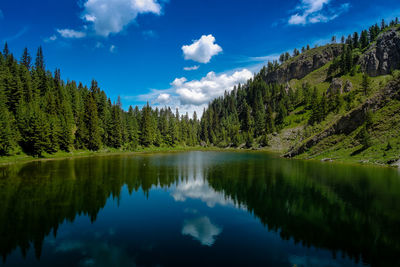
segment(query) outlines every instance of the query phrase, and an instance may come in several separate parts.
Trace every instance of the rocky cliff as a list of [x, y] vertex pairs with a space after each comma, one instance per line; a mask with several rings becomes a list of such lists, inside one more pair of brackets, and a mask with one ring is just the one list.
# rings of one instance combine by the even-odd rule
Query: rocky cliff
[[360, 58], [359, 64], [360, 64], [363, 71], [374, 77], [376, 76], [388, 74], [393, 70], [400, 68], [400, 27], [396, 27], [388, 30], [384, 32], [379, 35], [377, 41], [371, 45], [371, 46]]
[[285, 83], [293, 79], [301, 79], [310, 73], [319, 68], [323, 66], [336, 57], [339, 56], [342, 50], [342, 45], [338, 44], [331, 44], [324, 46], [318, 47], [305, 52], [296, 57], [289, 60], [284, 63], [276, 70], [267, 74], [264, 80], [268, 83]]

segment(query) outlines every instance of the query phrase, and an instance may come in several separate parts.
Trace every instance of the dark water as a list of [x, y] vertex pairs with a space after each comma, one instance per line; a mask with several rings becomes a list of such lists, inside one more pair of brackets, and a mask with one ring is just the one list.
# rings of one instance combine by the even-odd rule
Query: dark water
[[212, 266], [216, 265], [237, 266], [400, 266], [400, 173], [393, 169], [360, 167], [279, 159], [262, 153], [189, 152], [168, 154], [101, 157], [33, 163], [0, 168], [0, 252], [5, 266]]

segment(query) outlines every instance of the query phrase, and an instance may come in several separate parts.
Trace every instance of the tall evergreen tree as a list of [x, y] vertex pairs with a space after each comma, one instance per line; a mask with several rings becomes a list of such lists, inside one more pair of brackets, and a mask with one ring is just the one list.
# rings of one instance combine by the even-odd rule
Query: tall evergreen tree
[[100, 134], [98, 114], [97, 107], [94, 97], [93, 92], [90, 92], [87, 96], [85, 103], [84, 114], [83, 122], [87, 130], [86, 135], [84, 138], [86, 148], [95, 151], [100, 149], [101, 145], [101, 139]]
[[30, 70], [31, 66], [31, 57], [29, 53], [27, 48], [24, 48], [23, 54], [21, 58], [21, 64], [26, 67], [26, 69]]

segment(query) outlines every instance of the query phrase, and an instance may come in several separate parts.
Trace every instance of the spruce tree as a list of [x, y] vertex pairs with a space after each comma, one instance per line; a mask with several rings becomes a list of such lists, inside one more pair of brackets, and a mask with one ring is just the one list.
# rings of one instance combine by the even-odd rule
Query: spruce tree
[[29, 53], [27, 48], [24, 48], [24, 50], [23, 54], [21, 58], [21, 64], [26, 67], [27, 70], [30, 70], [31, 66], [31, 57]]
[[99, 150], [101, 146], [101, 139], [100, 134], [98, 114], [97, 107], [92, 91], [87, 96], [85, 103], [83, 122], [84, 122], [84, 126], [87, 129], [86, 136], [84, 136], [84, 143], [87, 149], [95, 151]]
[[152, 114], [151, 106], [150, 108], [149, 103], [147, 103], [147, 104], [142, 110], [141, 132], [141, 138], [140, 136], [142, 146], [147, 147], [152, 146], [154, 141], [155, 135], [155, 130], [153, 127]]
[[369, 94], [370, 88], [370, 83], [369, 76], [365, 73], [363, 73], [361, 86], [362, 88], [362, 90], [365, 96], [367, 96]]
[[6, 60], [9, 54], [9, 50], [7, 42], [6, 41], [4, 47], [3, 51], [3, 55]]
[[11, 125], [12, 120], [11, 119], [11, 115], [8, 110], [7, 107], [6, 102], [6, 98], [4, 93], [4, 89], [3, 87], [2, 89], [0, 84], [0, 156], [8, 155], [14, 144], [15, 139], [15, 135], [13, 133]]

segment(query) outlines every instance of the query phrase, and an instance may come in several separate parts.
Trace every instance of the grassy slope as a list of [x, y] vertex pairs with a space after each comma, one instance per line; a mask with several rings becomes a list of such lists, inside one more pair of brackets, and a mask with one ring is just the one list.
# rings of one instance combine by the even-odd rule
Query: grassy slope
[[[399, 159], [400, 155], [400, 114], [398, 114], [400, 109], [400, 102], [392, 99], [384, 108], [373, 114], [373, 122], [371, 134], [372, 146], [366, 150], [356, 153], [361, 147], [357, 138], [360, 128], [348, 136], [340, 136], [336, 135], [328, 137], [305, 153], [296, 157], [302, 159], [319, 159], [330, 158], [338, 161], [370, 163], [379, 164], [387, 164], [388, 161]], [[353, 76], [347, 75], [340, 77], [344, 84], [347, 80], [351, 82], [353, 86], [351, 93], [344, 93], [343, 98], [350, 94], [355, 94], [354, 100], [349, 103], [345, 102], [339, 114], [329, 114], [325, 120], [319, 124], [314, 126], [308, 126], [307, 123], [310, 115], [310, 111], [304, 112], [305, 108], [304, 106], [297, 107], [285, 120], [285, 127], [278, 136], [271, 136], [272, 144], [271, 150], [285, 152], [292, 146], [299, 144], [299, 140], [298, 136], [292, 136], [288, 143], [287, 136], [292, 132], [301, 130], [302, 140], [309, 138], [320, 132], [350, 110], [358, 106], [368, 98], [362, 92], [361, 87], [362, 77], [362, 73], [357, 73]], [[290, 81], [290, 85], [294, 88], [300, 88], [303, 83], [307, 82], [312, 86], [316, 86], [320, 94], [327, 91], [331, 83], [325, 81], [326, 74], [330, 64], [330, 62], [324, 66], [316, 70], [300, 80], [294, 80]], [[388, 75], [370, 78], [370, 96], [380, 91], [393, 76]], [[280, 141], [286, 145], [275, 146]]]

